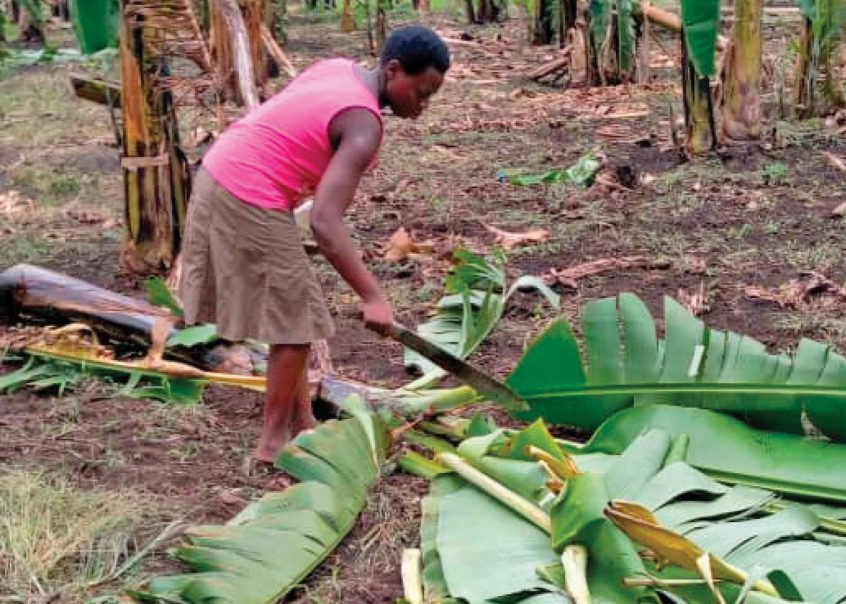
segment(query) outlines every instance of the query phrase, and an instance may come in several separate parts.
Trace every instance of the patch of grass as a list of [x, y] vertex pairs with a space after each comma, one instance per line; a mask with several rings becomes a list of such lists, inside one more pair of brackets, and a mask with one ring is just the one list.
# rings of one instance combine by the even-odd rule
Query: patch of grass
[[713, 180], [715, 176], [722, 178], [726, 173], [725, 168], [719, 160], [713, 159], [706, 161], [683, 164], [674, 170], [666, 173], [658, 177], [655, 182], [658, 186], [672, 186], [684, 183], [691, 183], [704, 180]]
[[49, 206], [55, 206], [71, 200], [78, 196], [86, 183], [92, 180], [92, 176], [83, 174], [73, 169], [65, 168], [56, 168], [44, 165], [21, 167], [12, 173], [12, 185], [26, 196]]
[[111, 125], [106, 110], [101, 106], [76, 98], [66, 82], [67, 66], [58, 65], [54, 67], [28, 71], [12, 76], [0, 78], [0, 122], [4, 122], [4, 128], [0, 133], [0, 142], [13, 142], [18, 149], [26, 148], [39, 151], [67, 143], [80, 144], [99, 138], [113, 138]]
[[732, 240], [741, 241], [747, 238], [752, 234], [754, 227], [748, 223], [737, 226], [729, 227], [726, 234], [728, 239]]
[[49, 254], [52, 249], [52, 243], [40, 238], [36, 235], [32, 234], [16, 234], [4, 239], [3, 243], [0, 247], [0, 267], [6, 267], [20, 263], [37, 263]]
[[779, 233], [781, 227], [779, 223], [771, 221], [768, 221], [762, 228], [763, 232], [767, 234], [772, 235]]
[[140, 526], [150, 508], [150, 498], [131, 493], [87, 490], [74, 487], [65, 477], [21, 470], [6, 470], [0, 476], [0, 562], [4, 579], [0, 591], [4, 596], [29, 602], [43, 599], [45, 595], [61, 591], [69, 596], [83, 592], [86, 585], [108, 576], [126, 555], [133, 543], [132, 535]]
[[677, 219], [688, 215], [701, 209], [706, 205], [707, 201], [706, 197], [685, 191], [680, 191], [661, 196], [655, 199], [654, 203], [647, 207], [647, 213], [659, 215], [664, 221], [668, 215], [674, 219]]
[[840, 264], [843, 258], [842, 248], [829, 242], [821, 242], [811, 246], [804, 242], [791, 241], [781, 251], [786, 263], [799, 270], [811, 270], [824, 271]]
[[813, 310], [802, 310], [780, 315], [774, 323], [777, 328], [786, 332], [793, 338], [805, 337], [840, 344], [846, 341], [846, 319], [841, 317], [829, 316]]
[[184, 463], [187, 461], [197, 458], [201, 451], [201, 447], [197, 443], [189, 441], [185, 441], [168, 451], [168, 456], [180, 463]]
[[787, 164], [780, 162], [767, 162], [763, 167], [761, 171], [761, 175], [765, 184], [772, 185], [778, 185], [786, 183], [788, 181], [790, 172]]

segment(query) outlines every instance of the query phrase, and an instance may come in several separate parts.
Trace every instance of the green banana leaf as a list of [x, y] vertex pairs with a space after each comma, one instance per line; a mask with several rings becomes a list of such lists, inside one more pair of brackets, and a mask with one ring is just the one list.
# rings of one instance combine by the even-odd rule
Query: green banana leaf
[[187, 574], [153, 579], [144, 588], [129, 592], [135, 597], [148, 600], [183, 603], [260, 604], [275, 602], [300, 583], [338, 544], [349, 531], [366, 503], [368, 491], [378, 478], [384, 451], [373, 450], [374, 442], [384, 442], [381, 435], [374, 439], [383, 429], [374, 415], [359, 415], [351, 419], [330, 421], [300, 435], [280, 455], [276, 465], [301, 482], [281, 492], [271, 493], [249, 506], [226, 526], [201, 526], [188, 529], [186, 542], [175, 550], [175, 556], [196, 572]]
[[[605, 511], [611, 500], [624, 499], [637, 502], [653, 512], [662, 525], [746, 573], [746, 583], [721, 582], [718, 587], [726, 601], [757, 603], [801, 600], [833, 604], [846, 597], [846, 540], [825, 537], [826, 524], [817, 513], [843, 518], [846, 509], [829, 506], [789, 504], [774, 506], [774, 492], [744, 485], [725, 486], [679, 459], [693, 452], [700, 435], [695, 432], [688, 438], [626, 419], [635, 412], [661, 410], [661, 405], [623, 411], [619, 424], [635, 435], [617, 456], [599, 453], [591, 445], [571, 452], [576, 465], [584, 472], [570, 480], [551, 508], [551, 540], [541, 544], [543, 531], [456, 476], [442, 473], [434, 479], [432, 492], [425, 502], [421, 540], [430, 601], [452, 596], [471, 602], [524, 601], [531, 590], [549, 589], [549, 599], [560, 596], [552, 586], [562, 585], [562, 576], [556, 553], [573, 543], [585, 546], [589, 551], [588, 580], [592, 603], [658, 602], [658, 592], [673, 588], [672, 602], [711, 603], [714, 596], [696, 572], [676, 565], [665, 565], [651, 556], [643, 557], [643, 546], [635, 542], [606, 517]], [[517, 493], [531, 493], [535, 478], [530, 470], [515, 471], [508, 477], [497, 476], [498, 461], [531, 466], [536, 464], [523, 458], [529, 444], [557, 458], [565, 455], [540, 421], [517, 433], [499, 430], [485, 436], [470, 438], [461, 443], [457, 452], [487, 474]], [[711, 416], [748, 428], [730, 418], [702, 410], [667, 407], [668, 411], [688, 414], [685, 424], [693, 429], [699, 422], [688, 415]], [[783, 599], [748, 590], [761, 578], [768, 579]], [[661, 588], [625, 586], [622, 579], [654, 577]], [[681, 578], [696, 584], [680, 587], [671, 583]], [[725, 431], [717, 443], [734, 439], [731, 431]], [[605, 455], [601, 464], [595, 462], [596, 455]]]
[[634, 16], [634, 4], [633, 0], [617, 0], [616, 5], [616, 10], [617, 22], [616, 26], [617, 34], [617, 52], [618, 56], [617, 60], [620, 73], [625, 76], [631, 74], [634, 68], [636, 52], [636, 36]]
[[554, 586], [540, 578], [536, 572], [538, 568], [557, 562], [557, 557], [549, 544], [549, 537], [545, 532], [518, 516], [498, 502], [467, 483], [452, 494], [443, 496], [440, 500], [437, 548], [450, 595], [472, 602], [483, 602], [507, 597], [513, 599], [522, 595], [524, 600], [534, 592], [557, 590]]
[[720, 0], [681, 0], [681, 15], [684, 41], [688, 51], [688, 56], [697, 73], [701, 77], [713, 77], [716, 72], [716, 63], [715, 59], [717, 39], [720, 26]]
[[588, 42], [593, 49], [592, 56], [599, 58], [600, 68], [602, 62], [601, 58], [607, 51], [610, 37], [612, 13], [612, 0], [591, 0], [588, 9], [589, 20], [588, 29]]
[[807, 419], [826, 436], [839, 441], [846, 440], [846, 360], [827, 345], [803, 338], [792, 358], [782, 354], [769, 354], [762, 343], [738, 334], [708, 328], [673, 299], [665, 298], [665, 338], [658, 339], [653, 319], [643, 302], [632, 293], [588, 303], [582, 312], [582, 327], [586, 352], [584, 360], [572, 328], [564, 319], [555, 321], [527, 350], [506, 383], [525, 399], [531, 409], [517, 416], [527, 421], [542, 416], [546, 421], [592, 430], [616, 412], [627, 407], [658, 403], [707, 408], [731, 414], [761, 429], [797, 434], [806, 432], [802, 420]]
[[[510, 602], [528, 604], [568, 604], [572, 601], [560, 591], [557, 582], [547, 580], [542, 570], [551, 564], [560, 566], [557, 555], [550, 546], [547, 534], [488, 495], [478, 490], [454, 473], [436, 475], [429, 494], [422, 502], [421, 547], [423, 562], [423, 583], [426, 602], [458, 602], [457, 598], [470, 602]], [[510, 463], [512, 469], [523, 466], [524, 470], [505, 471], [505, 476], [514, 483], [523, 475], [528, 481], [524, 489], [516, 485], [519, 491], [531, 492], [536, 478], [537, 463], [522, 460], [522, 448], [529, 444], [556, 452], [559, 457], [564, 456], [544, 425], [540, 422], [512, 437], [505, 437], [501, 430], [484, 436], [470, 438], [462, 442], [459, 453], [476, 466], [497, 468]], [[489, 455], [494, 449], [504, 457]]]
[[[535, 290], [542, 294], [553, 307], [558, 308], [560, 297], [537, 277], [529, 275], [518, 278], [509, 288], [504, 270], [499, 266], [467, 250], [458, 249], [453, 254], [458, 263], [453, 269], [446, 282], [446, 288], [449, 293], [438, 302], [435, 313], [432, 317], [418, 326], [417, 332], [428, 340], [457, 356], [464, 358], [474, 351], [491, 332], [499, 321], [510, 298], [519, 290]], [[444, 371], [414, 351], [406, 349], [404, 355], [405, 367], [414, 368], [423, 373], [422, 377], [407, 385], [407, 390], [427, 389], [446, 375]]]
[[505, 180], [510, 184], [521, 186], [532, 186], [542, 184], [553, 184], [557, 183], [578, 185], [583, 187], [590, 186], [601, 167], [600, 163], [591, 153], [584, 155], [573, 165], [565, 169], [556, 169], [537, 174], [521, 174], [519, 169], [504, 169], [499, 171], [498, 177]]
[[[652, 428], [660, 429], [675, 438], [686, 434], [689, 438], [685, 459], [690, 465], [723, 482], [769, 489], [794, 498], [846, 503], [846, 446], [797, 436], [753, 430], [737, 419], [705, 410], [661, 405], [651, 405], [627, 409], [616, 414], [599, 427], [584, 448], [577, 452], [595, 454], [620, 454], [645, 430]], [[832, 517], [837, 512], [819, 505], [819, 512]]]
[[591, 473], [583, 474], [568, 482], [564, 496], [556, 502], [551, 511], [553, 523], [552, 545], [558, 552], [571, 543], [579, 543], [588, 546], [590, 554], [588, 580], [595, 602], [659, 602], [653, 591], [641, 587], [636, 590], [624, 587], [621, 583], [622, 578], [642, 575], [646, 570], [632, 542], [604, 516], [603, 512], [610, 499], [629, 497], [637, 492], [661, 466], [671, 443], [668, 435], [652, 430], [630, 446], [605, 475]]
[[459, 601], [449, 597], [449, 589], [443, 574], [443, 569], [437, 547], [438, 524], [440, 500], [444, 496], [461, 488], [463, 481], [452, 473], [438, 476], [433, 479], [429, 495], [423, 498], [421, 502], [421, 526], [420, 530], [421, 542], [422, 570], [422, 580], [424, 591], [424, 601], [429, 602], [439, 602], [443, 604], [457, 603]]
[[106, 377], [119, 386], [118, 391], [119, 395], [137, 398], [145, 398], [188, 405], [196, 404], [201, 400], [205, 384], [201, 381], [167, 376], [153, 371], [133, 370], [123, 370], [83, 359], [76, 363], [69, 362], [55, 358], [44, 352], [31, 352], [27, 363], [10, 373], [0, 376], [0, 394], [15, 392], [25, 387], [35, 390], [57, 390], [60, 396], [65, 392], [95, 375]]
[[[743, 486], [724, 487], [683, 462], [666, 463], [672, 448], [672, 436], [664, 431], [653, 429], [640, 433], [604, 474], [584, 474], [571, 481], [565, 494], [552, 509], [553, 543], [557, 550], [573, 542], [588, 543], [595, 574], [603, 570], [610, 575], [591, 583], [592, 592], [617, 584], [610, 578], [643, 574], [643, 569], [619, 567], [625, 558], [625, 543], [619, 543], [617, 551], [607, 544], [600, 548], [592, 538], [607, 521], [602, 511], [611, 499], [627, 499], [640, 503], [653, 512], [662, 525], [684, 536], [706, 551], [738, 567], [747, 569], [758, 566], [781, 571], [806, 601], [836, 603], [846, 596], [846, 576], [839, 565], [846, 555], [846, 547], [821, 544], [810, 535], [820, 527], [820, 520], [810, 508], [796, 505], [770, 516], [761, 513], [776, 495], [772, 492]], [[678, 568], [665, 572], [653, 563], [647, 563], [648, 574], [665, 578], [697, 578], [697, 574], [680, 572]], [[714, 600], [706, 588], [701, 587], [684, 593], [689, 602], [709, 602]], [[727, 597], [736, 596], [740, 585], [720, 585]], [[814, 551], [817, 559], [816, 567], [810, 564]], [[573, 458], [579, 465], [579, 454]]]
[[166, 309], [176, 317], [183, 317], [183, 310], [178, 302], [171, 292], [163, 278], [159, 277], [154, 277], [146, 280], [143, 284], [145, 290], [147, 294], [147, 300], [155, 306], [162, 307]]

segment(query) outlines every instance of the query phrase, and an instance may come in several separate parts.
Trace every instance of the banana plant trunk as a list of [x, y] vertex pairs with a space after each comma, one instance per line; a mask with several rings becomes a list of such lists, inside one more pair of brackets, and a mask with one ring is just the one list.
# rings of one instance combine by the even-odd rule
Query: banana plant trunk
[[212, 0], [210, 4], [211, 54], [220, 80], [224, 85], [228, 95], [238, 103], [248, 108], [252, 108], [260, 105], [259, 87], [267, 83], [267, 66], [261, 39], [261, 29], [264, 13], [262, 0], [246, 0], [240, 3], [236, 0]]
[[725, 78], [722, 123], [722, 133], [726, 140], [742, 142], [760, 139], [762, 115], [760, 93], [760, 78], [762, 59], [762, 30], [763, 0], [735, 0], [735, 19]]
[[352, 0], [343, 0], [341, 24], [341, 31], [345, 33], [349, 33], [355, 30], [355, 22], [352, 9]]
[[190, 174], [186, 157], [180, 148], [176, 115], [172, 94], [161, 82], [160, 77], [170, 74], [170, 67], [166, 59], [155, 51], [157, 30], [145, 23], [144, 8], [137, 0], [124, 0], [120, 40], [123, 125], [123, 153], [122, 164], [125, 198], [125, 236], [121, 259], [123, 265], [132, 272], [144, 274], [164, 272], [171, 267], [179, 251], [190, 190]]
[[552, 43], [555, 35], [555, 8], [554, 3], [549, 0], [534, 0], [534, 13], [533, 36], [532, 41], [534, 45], [547, 45]]
[[496, 22], [498, 19], [500, 10], [494, 0], [479, 0], [478, 8], [475, 15], [476, 21], [478, 23]]
[[381, 54], [387, 35], [387, 7], [386, 7], [388, 0], [376, 0], [376, 22], [375, 26], [376, 32], [376, 52]]
[[38, 44], [42, 46], [46, 45], [46, 36], [42, 11], [42, 4], [41, 0], [28, 0], [20, 5], [22, 10], [18, 10], [18, 23], [20, 31], [20, 38], [25, 42]]
[[709, 79], [699, 75], [688, 57], [686, 44], [682, 34], [682, 62], [683, 98], [685, 114], [686, 138], [686, 150], [692, 156], [700, 156], [706, 154], [716, 147], [716, 133], [713, 114], [713, 106], [710, 88]]
[[472, 24], [477, 22], [476, 12], [475, 11], [472, 0], [464, 0], [465, 8], [466, 15], [468, 23]]
[[811, 58], [813, 47], [813, 25], [811, 19], [804, 17], [799, 42], [799, 50], [797, 60], [795, 88], [795, 103], [797, 118], [807, 118], [813, 115], [815, 110], [815, 96], [814, 92], [816, 77]]

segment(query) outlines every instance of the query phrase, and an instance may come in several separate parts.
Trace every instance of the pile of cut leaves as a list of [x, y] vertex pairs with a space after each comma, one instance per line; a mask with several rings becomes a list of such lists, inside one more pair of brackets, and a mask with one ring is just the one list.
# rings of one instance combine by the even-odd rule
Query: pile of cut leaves
[[[507, 382], [529, 405], [523, 416], [541, 417], [523, 430], [502, 429], [478, 413], [470, 420], [446, 413], [410, 427], [397, 410], [459, 408], [479, 398], [466, 388], [430, 392], [394, 391], [392, 409], [371, 410], [354, 400], [347, 403], [361, 426], [379, 415], [409, 447], [398, 463], [403, 470], [432, 479], [431, 493], [423, 500], [420, 549], [403, 552], [405, 602], [529, 603], [730, 602], [768, 603], [791, 601], [838, 603], [846, 598], [846, 447], [833, 441], [841, 436], [846, 361], [827, 346], [803, 340], [793, 357], [769, 354], [761, 344], [741, 335], [709, 329], [672, 300], [666, 301], [664, 338], [657, 337], [653, 319], [634, 295], [587, 304], [582, 316], [583, 347], [566, 321], [555, 321], [527, 351]], [[224, 540], [203, 541], [201, 555], [181, 555], [198, 573], [152, 583], [144, 597], [162, 596], [152, 587], [179, 585], [160, 602], [270, 602], [274, 600], [227, 595], [227, 580], [246, 581], [256, 564], [272, 568], [310, 556], [310, 561], [327, 556], [336, 540], [279, 540], [270, 534], [248, 545], [233, 529]], [[334, 424], [325, 425], [301, 437], [276, 463], [307, 482], [320, 481], [357, 502], [379, 473], [372, 461], [390, 453], [388, 440], [370, 439], [371, 448], [344, 444]], [[594, 431], [586, 445], [552, 438], [544, 420]], [[295, 586], [285, 578], [303, 574], [290, 572], [265, 591], [276, 597]], [[204, 582], [202, 591], [186, 589], [187, 576]], [[802, 433], [801, 421], [825, 435], [811, 438]], [[317, 435], [335, 430], [337, 438], [316, 445]], [[387, 401], [384, 391], [373, 392], [375, 400]], [[198, 544], [192, 534], [188, 552]]]

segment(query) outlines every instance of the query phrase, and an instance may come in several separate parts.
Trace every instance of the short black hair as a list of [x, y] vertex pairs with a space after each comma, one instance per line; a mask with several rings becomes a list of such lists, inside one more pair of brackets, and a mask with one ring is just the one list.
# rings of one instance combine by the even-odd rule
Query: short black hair
[[406, 73], [416, 75], [425, 71], [429, 67], [433, 67], [443, 75], [449, 68], [451, 60], [448, 47], [445, 43], [433, 30], [421, 25], [408, 25], [394, 29], [386, 41], [382, 50], [381, 63], [384, 65], [394, 58], [399, 61]]

